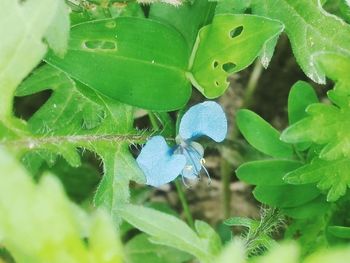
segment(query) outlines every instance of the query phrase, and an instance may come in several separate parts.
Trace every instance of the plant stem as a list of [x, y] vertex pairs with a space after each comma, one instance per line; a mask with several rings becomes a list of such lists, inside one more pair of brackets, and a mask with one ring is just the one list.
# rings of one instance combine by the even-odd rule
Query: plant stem
[[194, 221], [192, 215], [190, 211], [189, 206], [184, 193], [181, 182], [180, 183], [179, 179], [175, 179], [175, 184], [180, 201], [182, 205], [183, 210], [187, 221], [189, 225], [193, 230], [194, 228]]
[[[223, 159], [220, 165], [221, 170], [222, 186], [222, 192], [223, 212], [224, 218], [230, 217], [231, 203], [230, 179], [231, 176], [232, 166], [227, 160]], [[258, 81], [262, 73], [263, 67], [260, 61], [256, 61], [248, 82], [243, 101], [242, 109], [248, 107], [251, 105], [253, 96], [255, 91], [257, 87]], [[238, 132], [237, 128], [234, 128], [232, 133], [229, 139], [234, 140], [238, 137]]]

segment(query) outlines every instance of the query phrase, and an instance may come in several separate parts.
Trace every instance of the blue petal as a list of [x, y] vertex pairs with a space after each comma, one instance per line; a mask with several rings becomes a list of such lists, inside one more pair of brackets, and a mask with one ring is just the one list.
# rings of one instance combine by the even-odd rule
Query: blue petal
[[182, 176], [189, 179], [193, 179], [197, 178], [202, 168], [201, 159], [202, 159], [204, 154], [204, 150], [202, 146], [199, 143], [195, 142], [191, 142], [188, 146], [181, 148], [181, 151], [186, 158], [186, 164], [184, 168], [181, 173]]
[[196, 105], [192, 107], [186, 112], [182, 118], [180, 123], [179, 134], [184, 140], [192, 139], [205, 135], [213, 139], [214, 141], [219, 142], [223, 141], [225, 139], [227, 132], [227, 120], [224, 111], [218, 103], [211, 101], [207, 101]]
[[157, 187], [164, 184], [168, 183], [174, 180], [180, 173], [183, 169], [186, 163], [186, 159], [185, 156], [178, 154], [174, 154], [171, 148], [167, 144], [165, 140], [162, 136], [155, 136], [150, 139], [142, 149], [141, 152], [136, 160], [138, 164], [144, 173], [146, 177], [146, 184], [151, 185]]

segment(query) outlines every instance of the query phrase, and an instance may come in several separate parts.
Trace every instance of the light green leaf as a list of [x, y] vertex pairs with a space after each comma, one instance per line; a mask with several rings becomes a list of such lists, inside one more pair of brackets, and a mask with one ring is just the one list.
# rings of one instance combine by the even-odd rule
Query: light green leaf
[[284, 142], [279, 139], [280, 135], [278, 131], [272, 127], [269, 123], [264, 120], [259, 116], [253, 112], [245, 109], [237, 111], [236, 120], [237, 124], [240, 131], [248, 142], [254, 147], [258, 150], [264, 153], [274, 157], [288, 158], [293, 156], [293, 150], [292, 146]]
[[338, 92], [342, 92], [350, 93], [350, 78], [349, 74], [350, 68], [350, 56], [335, 53], [327, 52], [321, 52], [317, 54], [316, 53], [315, 58], [319, 65], [325, 72], [327, 76], [336, 82], [336, 85], [334, 89]]
[[149, 241], [147, 234], [139, 234], [133, 238], [126, 244], [125, 249], [127, 260], [128, 263], [138, 263], [142, 262], [153, 263], [179, 263], [190, 260], [191, 256], [181, 251], [168, 247], [155, 244]]
[[245, 10], [250, 7], [251, 1], [252, 0], [211, 0], [213, 1], [217, 1], [217, 5], [215, 10], [215, 14], [223, 14], [230, 13], [239, 14], [244, 13]]
[[222, 247], [222, 245], [220, 237], [212, 227], [204, 221], [196, 220], [195, 223], [195, 228], [198, 235], [206, 245], [205, 245], [208, 249], [210, 254], [216, 255], [221, 251]]
[[[190, 77], [194, 86], [208, 98], [215, 98], [221, 95], [227, 89], [228, 85], [227, 77], [233, 73], [242, 70], [251, 64], [257, 56], [261, 55], [263, 64], [266, 68], [269, 62], [271, 53], [270, 42], [275, 40], [283, 30], [283, 25], [276, 21], [261, 17], [249, 15], [242, 15], [226, 14], [215, 16], [211, 24], [202, 28], [199, 33], [194, 49], [192, 53], [189, 66], [191, 73]], [[270, 48], [266, 49], [267, 45]]]
[[[111, 222], [105, 213], [99, 212], [94, 216], [89, 216], [82, 210], [69, 201], [57, 179], [49, 175], [44, 176], [39, 184], [35, 184], [26, 173], [25, 169], [18, 164], [8, 153], [0, 148], [0, 165], [2, 169], [0, 189], [0, 237], [2, 245], [8, 249], [18, 263], [40, 263], [49, 262], [56, 263], [69, 262], [76, 263], [83, 262], [92, 263], [99, 262], [122, 263], [122, 253]], [[90, 242], [85, 242], [83, 238], [87, 238]]]
[[[57, 25], [56, 15], [59, 11], [62, 16], [67, 16], [67, 10], [63, 11], [64, 5], [63, 0], [28, 0], [24, 2], [9, 0], [2, 0], [2, 5], [0, 11], [0, 33], [1, 37], [0, 48], [0, 87], [2, 96], [0, 102], [0, 116], [2, 119], [7, 118], [12, 115], [12, 102], [14, 90], [17, 86], [40, 61], [47, 51], [47, 47], [43, 40], [51, 26], [56, 28], [59, 33], [63, 32], [59, 44], [54, 44], [53, 48], [57, 48], [56, 51], [62, 53], [66, 41], [68, 36], [69, 24]], [[48, 40], [50, 46], [57, 39], [50, 36]]]
[[[246, 261], [245, 249], [244, 245], [241, 241], [237, 240], [234, 240], [228, 244], [223, 250], [222, 252], [214, 262], [217, 263], [233, 263], [231, 262], [238, 263], [245, 263]], [[232, 260], [234, 257], [234, 261]]]
[[259, 223], [260, 222], [249, 218], [243, 217], [231, 217], [233, 218], [226, 219], [224, 222], [225, 225], [232, 226], [243, 226], [249, 228], [256, 228], [258, 225]]
[[203, 240], [187, 225], [182, 221], [173, 216], [145, 207], [132, 205], [125, 205], [120, 211], [122, 218], [142, 231], [148, 234], [152, 237], [152, 241], [157, 243], [157, 244], [169, 246], [186, 252], [193, 255], [200, 260], [200, 262], [208, 263], [213, 262], [214, 256], [209, 249], [207, 237]]
[[306, 109], [310, 104], [317, 103], [318, 101], [317, 95], [314, 90], [312, 86], [306, 82], [302, 81], [299, 81], [293, 85], [290, 91], [288, 98], [288, 112], [289, 124], [293, 124], [307, 116]]
[[278, 160], [274, 159], [272, 160], [268, 160], [254, 161], [245, 163], [238, 168], [236, 172], [237, 177], [241, 180], [247, 183], [255, 185], [284, 185], [286, 181], [282, 181], [285, 174], [298, 168], [303, 164], [297, 161], [287, 160]]
[[346, 193], [348, 187], [350, 187], [350, 176], [348, 172], [350, 168], [350, 164], [349, 159], [346, 158], [330, 161], [315, 158], [310, 164], [305, 165], [298, 169], [289, 173], [285, 176], [285, 180], [289, 183], [294, 184], [300, 184], [317, 183], [318, 188], [323, 191], [327, 191], [328, 189], [327, 201], [332, 202], [337, 200]]
[[350, 55], [350, 26], [336, 16], [330, 14], [323, 10], [319, 0], [253, 0], [253, 13], [281, 21], [285, 25], [287, 34], [290, 40], [294, 54], [299, 64], [307, 76], [317, 83], [325, 83], [325, 73], [317, 65], [314, 60], [313, 54], [326, 51]]
[[[349, 117], [350, 111], [350, 107], [343, 108], [339, 108], [333, 105], [321, 104], [312, 104], [306, 109], [309, 116], [289, 127], [282, 133], [281, 138], [284, 141], [289, 143], [312, 142], [319, 144], [325, 144], [326, 145], [322, 150], [319, 157], [326, 160], [334, 160], [336, 159], [350, 156], [350, 135], [349, 137], [350, 125]], [[341, 101], [344, 99], [333, 92], [331, 96], [337, 101]]]
[[190, 84], [185, 75], [189, 56], [189, 50], [183, 36], [173, 28], [164, 24], [148, 19], [129, 17], [121, 17], [114, 19], [92, 21], [72, 26], [67, 55], [62, 59], [50, 52], [46, 58], [47, 62], [59, 68], [77, 80], [111, 98], [125, 103], [152, 110], [167, 111], [178, 109], [184, 106], [188, 100], [191, 92]]

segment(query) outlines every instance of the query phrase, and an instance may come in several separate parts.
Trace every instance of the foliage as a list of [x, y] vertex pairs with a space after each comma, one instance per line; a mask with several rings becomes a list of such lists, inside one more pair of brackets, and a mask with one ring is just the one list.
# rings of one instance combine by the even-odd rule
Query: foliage
[[[0, 262], [159, 262], [180, 263], [195, 260], [220, 263], [233, 262], [348, 262], [350, 255], [348, 244], [350, 237], [350, 193], [350, 121], [350, 50], [349, 1], [345, 0], [154, 0], [127, 1], [111, 0], [3, 0], [0, 12], [0, 163]], [[240, 161], [222, 160], [223, 191], [231, 190], [225, 172], [235, 170], [225, 162], [240, 163], [249, 148], [255, 157], [237, 167], [236, 174], [239, 180], [254, 186], [253, 196], [264, 205], [259, 219], [240, 217], [225, 218], [228, 239], [223, 240], [219, 230], [202, 220], [193, 220], [180, 181], [174, 181], [187, 223], [167, 204], [159, 205], [148, 198], [157, 190], [146, 186], [146, 176], [135, 159], [156, 137], [183, 150], [195, 147], [194, 152], [182, 156], [181, 173], [188, 163], [204, 167], [204, 148], [195, 142], [202, 135], [213, 137], [215, 144], [202, 137], [201, 145], [208, 145], [222, 153], [225, 147], [236, 150]], [[192, 110], [212, 102], [200, 103], [190, 109], [191, 114], [183, 114], [190, 104], [193, 86], [202, 100], [219, 98], [228, 89], [230, 76], [251, 66], [257, 58], [247, 89], [246, 106], [260, 65], [267, 68], [273, 56], [278, 39], [283, 32], [288, 36], [296, 61], [310, 82], [298, 81], [290, 90], [288, 100], [288, 126], [281, 132], [250, 109], [240, 109], [236, 114], [236, 125], [251, 148], [234, 134], [218, 146], [226, 133], [226, 118], [222, 110], [205, 112]], [[146, 163], [153, 168], [152, 176], [176, 177], [179, 172], [156, 161], [161, 154], [158, 145]], [[310, 81], [325, 83], [327, 77], [335, 84], [320, 101]], [[22, 120], [18, 102], [22, 98], [36, 106]], [[177, 155], [173, 148], [167, 146], [164, 153], [166, 157]], [[187, 177], [199, 177], [198, 171]]]

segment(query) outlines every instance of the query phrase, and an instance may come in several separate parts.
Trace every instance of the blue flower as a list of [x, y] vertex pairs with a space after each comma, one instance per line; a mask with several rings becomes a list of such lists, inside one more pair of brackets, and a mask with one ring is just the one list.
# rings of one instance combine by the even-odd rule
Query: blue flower
[[179, 128], [179, 133], [176, 138], [177, 145], [171, 148], [167, 144], [165, 140], [162, 136], [154, 136], [146, 143], [137, 159], [137, 162], [144, 173], [146, 177], [146, 184], [157, 187], [172, 181], [180, 174], [185, 184], [185, 178], [190, 179], [198, 178], [202, 169], [205, 171], [210, 179], [209, 175], [204, 165], [205, 162], [203, 157], [204, 151], [202, 145], [193, 141], [202, 136], [207, 136], [217, 142], [221, 142], [225, 139], [227, 132], [227, 120], [225, 114], [220, 105], [212, 101], [206, 101], [190, 108], [182, 117]]

